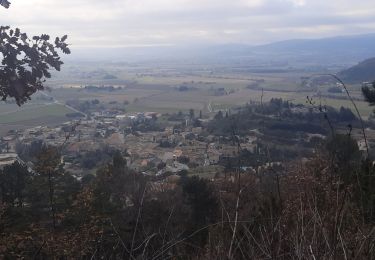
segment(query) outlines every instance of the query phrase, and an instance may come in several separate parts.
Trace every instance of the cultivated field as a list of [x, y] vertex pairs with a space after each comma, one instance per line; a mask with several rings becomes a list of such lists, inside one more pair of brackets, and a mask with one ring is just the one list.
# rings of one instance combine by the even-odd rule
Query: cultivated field
[[0, 120], [0, 134], [5, 135], [9, 130], [18, 129], [23, 129], [33, 127], [40, 125], [53, 125], [61, 123], [70, 120], [65, 115], [68, 113], [73, 112], [61, 104], [53, 104], [37, 105], [27, 105], [16, 110], [12, 111], [4, 112], [1, 109]]
[[[262, 94], [260, 89], [264, 89], [263, 101], [278, 97], [297, 103], [305, 104], [306, 96], [317, 96], [320, 92], [322, 96], [319, 101], [338, 108], [342, 105], [351, 107], [344, 99], [324, 98], [330, 86], [323, 86], [316, 89], [302, 87], [302, 77], [310, 77], [311, 73], [301, 70], [285, 70], [281, 72], [251, 72], [256, 66], [250, 65], [248, 69], [241, 67], [237, 68], [231, 65], [203, 65], [159, 64], [155, 65], [139, 64], [124, 65], [114, 64], [107, 64], [102, 66], [103, 69], [97, 69], [94, 65], [78, 67], [68, 67], [64, 73], [69, 73], [69, 81], [63, 80], [60, 73], [58, 78], [50, 83], [54, 86], [64, 87], [64, 91], [55, 90], [53, 94], [59, 101], [74, 98], [88, 99], [97, 98], [104, 101], [129, 101], [128, 111], [147, 111], [172, 112], [176, 110], [198, 109], [208, 112], [207, 107], [209, 103], [218, 108], [229, 107], [244, 104], [249, 101], [260, 101]], [[67, 88], [94, 84], [98, 86], [105, 85], [125, 86], [125, 91], [113, 93], [92, 93], [81, 90], [77, 92], [77, 88], [66, 90]], [[357, 101], [363, 115], [367, 117], [371, 110], [366, 103]], [[354, 97], [361, 98], [359, 86], [351, 86], [350, 90]], [[178, 86], [186, 86], [193, 89], [185, 92], [175, 91]], [[116, 76], [115, 80], [103, 80], [102, 74], [108, 74]], [[218, 89], [224, 89], [229, 95], [220, 95], [214, 92]], [[342, 98], [345, 94], [334, 94]]]
[[[46, 83], [53, 90], [48, 94], [61, 104], [71, 100], [92, 100], [97, 99], [103, 104], [114, 102], [124, 106], [127, 112], [133, 112], [152, 111], [164, 113], [170, 113], [192, 109], [208, 114], [213, 114], [219, 109], [227, 109], [250, 102], [265, 102], [273, 98], [281, 98], [297, 104], [306, 104], [307, 96], [312, 97], [317, 104], [332, 106], [336, 108], [345, 107], [353, 108], [345, 93], [328, 93], [327, 90], [331, 85], [322, 86], [314, 89], [303, 86], [301, 78], [311, 75], [306, 72], [296, 71], [260, 73], [256, 72], [252, 73], [242, 69], [238, 70], [224, 66], [217, 66], [160, 64], [156, 66], [141, 65], [107, 64], [98, 69], [98, 65], [93, 64], [78, 66], [67, 66], [64, 71]], [[49, 104], [45, 101], [34, 99], [19, 109], [16, 105], [0, 104], [0, 132], [3, 133], [10, 129], [31, 126], [38, 124], [58, 123], [67, 120], [65, 114], [71, 112], [68, 108], [58, 104]], [[372, 113], [373, 108], [363, 101], [359, 86], [349, 86], [350, 92], [355, 99], [362, 116], [367, 117]], [[103, 86], [117, 86], [123, 89], [115, 91], [88, 91], [83, 88], [88, 85]], [[181, 86], [187, 87], [187, 91], [178, 91]], [[112, 79], [105, 79], [107, 75], [111, 75]]]

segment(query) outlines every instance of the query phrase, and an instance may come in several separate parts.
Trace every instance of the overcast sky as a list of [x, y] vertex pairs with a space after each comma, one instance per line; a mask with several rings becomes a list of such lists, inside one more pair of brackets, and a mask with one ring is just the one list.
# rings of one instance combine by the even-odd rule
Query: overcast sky
[[2, 25], [17, 26], [29, 34], [48, 33], [54, 36], [68, 34], [70, 43], [77, 47], [98, 46], [114, 47], [195, 44], [219, 44], [234, 43], [259, 44], [294, 38], [314, 38], [375, 32], [375, 0], [9, 0], [12, 4], [10, 9], [0, 8], [0, 21]]

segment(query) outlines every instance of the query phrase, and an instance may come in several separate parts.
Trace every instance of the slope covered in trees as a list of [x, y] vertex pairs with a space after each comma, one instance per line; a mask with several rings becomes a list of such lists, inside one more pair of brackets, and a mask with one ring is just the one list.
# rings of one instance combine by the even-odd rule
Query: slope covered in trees
[[347, 135], [336, 135], [328, 140], [314, 158], [304, 165], [291, 165], [287, 172], [270, 168], [263, 173], [239, 175], [235, 170], [228, 172], [227, 176], [211, 180], [183, 176], [176, 181], [163, 181], [129, 170], [119, 152], [115, 155], [112, 162], [105, 165], [96, 173], [79, 181], [57, 167], [54, 158], [55, 150], [44, 149], [38, 157], [38, 174], [28, 173], [26, 169], [18, 164], [5, 168], [0, 174], [0, 259], [50, 259], [54, 258], [75, 259], [166, 259], [178, 256], [182, 259], [343, 259], [374, 259], [375, 238], [374, 234], [375, 208], [375, 169], [370, 161], [360, 161], [357, 143]]
[[359, 64], [345, 70], [341, 71], [338, 75], [345, 81], [351, 83], [355, 83], [372, 82], [375, 78], [375, 58], [370, 58], [359, 63]]

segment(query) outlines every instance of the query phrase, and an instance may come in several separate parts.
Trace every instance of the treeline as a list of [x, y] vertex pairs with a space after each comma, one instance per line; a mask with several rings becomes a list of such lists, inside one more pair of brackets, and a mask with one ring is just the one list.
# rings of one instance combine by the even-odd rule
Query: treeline
[[238, 134], [245, 134], [252, 129], [269, 129], [282, 130], [292, 132], [301, 132], [326, 134], [327, 130], [327, 120], [333, 124], [347, 125], [349, 122], [354, 126], [359, 126], [359, 122], [357, 118], [351, 110], [351, 109], [342, 107], [338, 110], [331, 107], [318, 105], [314, 106], [297, 105], [281, 99], [274, 98], [269, 102], [262, 104], [249, 104], [234, 111], [230, 112], [219, 111], [212, 121], [207, 126], [208, 130], [215, 135], [231, 135], [234, 127]]
[[93, 111], [95, 111], [104, 110], [105, 108], [104, 104], [100, 104], [102, 103], [98, 100], [97, 99], [89, 100], [82, 101], [77, 99], [73, 99], [75, 100], [69, 100], [65, 103], [69, 106], [73, 107], [78, 110], [84, 113], [89, 113]]
[[[84, 88], [86, 91], [95, 92], [112, 92], [119, 91], [123, 89], [123, 87], [105, 86], [98, 86], [89, 85], [84, 87]], [[107, 75], [103, 76], [103, 79], [117, 79], [117, 77], [109, 74], [105, 74]]]

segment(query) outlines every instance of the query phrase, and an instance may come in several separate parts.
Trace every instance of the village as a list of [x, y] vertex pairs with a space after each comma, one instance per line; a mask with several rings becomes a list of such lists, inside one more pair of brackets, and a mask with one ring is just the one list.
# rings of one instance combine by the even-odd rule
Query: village
[[[223, 174], [236, 172], [261, 174], [268, 171], [280, 170], [286, 167], [288, 161], [297, 159], [303, 161], [312, 156], [325, 136], [322, 134], [325, 130], [320, 127], [319, 112], [302, 105], [290, 105], [286, 102], [275, 99], [263, 106], [256, 103], [250, 103], [234, 113], [240, 113], [242, 109], [249, 114], [241, 120], [249, 120], [241, 132], [235, 133], [228, 124], [228, 111], [218, 111], [216, 115], [203, 115], [201, 110], [197, 116], [194, 110], [164, 114], [156, 112], [129, 112], [109, 106], [102, 108], [94, 108], [84, 112], [76, 109], [71, 120], [61, 124], [52, 126], [42, 125], [22, 130], [12, 130], [0, 139], [0, 170], [17, 161], [33, 170], [36, 157], [42, 146], [53, 146], [61, 150], [61, 168], [79, 180], [89, 174], [95, 175], [96, 171], [111, 161], [115, 151], [119, 151], [126, 162], [128, 168], [148, 176], [160, 178], [176, 175], [191, 174], [210, 179], [222, 176]], [[366, 152], [366, 143], [361, 137], [361, 131], [357, 127], [352, 134], [357, 136], [358, 149]], [[333, 111], [330, 115], [331, 119], [339, 120], [342, 113]], [[302, 118], [310, 117], [318, 123], [309, 125]], [[293, 120], [289, 123], [287, 119], [280, 121], [280, 114]], [[297, 128], [293, 125], [296, 119], [303, 123]], [[373, 130], [366, 128], [367, 133], [373, 136]], [[344, 123], [341, 132], [347, 131]], [[371, 140], [370, 146], [375, 146]]]
[[[19, 146], [31, 146], [35, 141], [47, 145], [61, 148], [62, 153], [61, 162], [63, 169], [79, 179], [90, 173], [94, 174], [98, 167], [102, 165], [87, 167], [82, 167], [82, 158], [87, 154], [94, 153], [106, 149], [120, 150], [129, 168], [149, 176], [177, 175], [189, 173], [199, 174], [211, 178], [224, 171], [223, 164], [218, 163], [226, 158], [234, 158], [239, 154], [238, 145], [227, 141], [228, 137], [219, 137], [205, 134], [202, 126], [195, 127], [187, 116], [183, 124], [176, 125], [170, 124], [161, 131], [136, 131], [132, 128], [135, 124], [158, 120], [163, 115], [153, 112], [119, 114], [115, 112], [93, 112], [89, 117], [70, 121], [53, 127], [45, 126], [39, 126], [21, 131], [13, 130], [1, 138], [0, 149], [1, 147], [0, 166], [2, 168], [17, 161], [27, 164], [32, 170], [32, 163], [22, 161], [19, 156], [20, 150]], [[239, 138], [241, 148], [253, 152], [259, 149], [257, 145], [257, 133], [255, 132], [251, 135]], [[241, 170], [254, 172], [258, 170], [251, 167], [242, 167]]]

